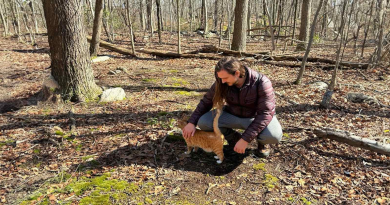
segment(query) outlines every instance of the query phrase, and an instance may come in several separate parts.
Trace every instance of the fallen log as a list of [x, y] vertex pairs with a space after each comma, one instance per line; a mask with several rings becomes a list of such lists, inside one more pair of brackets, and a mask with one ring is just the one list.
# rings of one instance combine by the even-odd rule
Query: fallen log
[[315, 134], [319, 137], [326, 138], [328, 138], [336, 141], [345, 143], [355, 147], [357, 147], [365, 149], [389, 156], [390, 156], [390, 144], [385, 144], [372, 140], [369, 139], [356, 136], [346, 131], [337, 130], [329, 128], [326, 128], [322, 129], [316, 129], [312, 132]]
[[[100, 46], [110, 50], [121, 54], [128, 55], [135, 57], [137, 56], [132, 52], [132, 50], [127, 49], [119, 47], [118, 47], [115, 45], [102, 40], [100, 40], [99, 44]], [[89, 42], [91, 42], [92, 38], [89, 36], [87, 36], [88, 43]]]
[[[303, 57], [297, 56], [273, 56], [271, 57], [273, 61], [302, 61], [303, 59]], [[346, 62], [340, 62], [340, 65], [343, 66], [353, 68], [358, 68], [367, 69], [369, 65], [368, 63], [364, 63]], [[310, 56], [307, 60], [307, 62], [318, 62], [330, 64], [336, 65], [336, 61], [328, 59], [311, 57], [310, 59]]]
[[206, 45], [204, 48], [200, 49], [200, 51], [205, 53], [210, 52], [221, 52], [225, 54], [233, 55], [238, 56], [255, 57], [265, 55], [269, 55], [269, 52], [267, 51], [258, 52], [254, 53], [242, 52], [225, 49], [219, 48], [213, 45]]
[[[209, 54], [180, 54], [172, 52], [163, 52], [155, 50], [141, 49], [137, 49], [136, 52], [148, 54], [157, 56], [161, 57], [178, 58], [197, 58], [206, 59], [217, 60], [221, 59], [221, 56], [217, 55]], [[107, 49], [121, 54], [128, 55], [135, 57], [136, 57], [131, 50], [123, 48], [120, 47], [102, 40], [100, 40], [100, 46]], [[91, 37], [86, 37], [89, 42], [91, 41]]]

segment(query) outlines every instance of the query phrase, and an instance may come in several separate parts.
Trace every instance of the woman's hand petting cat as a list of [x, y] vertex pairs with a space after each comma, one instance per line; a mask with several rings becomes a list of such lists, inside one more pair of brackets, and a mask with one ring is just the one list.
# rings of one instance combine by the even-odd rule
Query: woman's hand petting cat
[[234, 148], [234, 151], [238, 153], [244, 154], [246, 149], [248, 145], [248, 142], [244, 141], [246, 140], [240, 139], [236, 144]]
[[194, 124], [190, 123], [189, 123], [182, 129], [183, 135], [183, 136], [186, 140], [187, 139], [193, 136], [195, 132], [196, 129]]

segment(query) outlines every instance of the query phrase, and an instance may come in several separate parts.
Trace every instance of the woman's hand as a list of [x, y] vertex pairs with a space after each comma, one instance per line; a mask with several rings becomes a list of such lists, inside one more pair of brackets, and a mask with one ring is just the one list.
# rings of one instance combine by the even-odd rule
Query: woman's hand
[[194, 124], [190, 123], [189, 123], [182, 129], [183, 135], [183, 137], [186, 139], [188, 139], [194, 135], [196, 129]]

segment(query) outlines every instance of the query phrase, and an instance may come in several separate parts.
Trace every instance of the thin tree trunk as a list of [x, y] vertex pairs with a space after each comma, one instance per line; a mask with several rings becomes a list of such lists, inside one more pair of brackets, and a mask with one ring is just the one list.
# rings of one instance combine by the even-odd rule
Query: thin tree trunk
[[204, 35], [206, 35], [207, 34], [209, 29], [208, 26], [208, 15], [207, 8], [206, 3], [207, 5], [207, 0], [202, 0], [202, 8], [203, 14], [202, 18], [203, 18], [204, 25], [203, 30], [204, 28]]
[[222, 41], [223, 24], [224, 20], [224, 8], [223, 10], [224, 4], [224, 0], [221, 0], [221, 5], [222, 3], [221, 7], [221, 11], [220, 26], [220, 30], [219, 34], [220, 32], [219, 39], [219, 48], [221, 47]]
[[273, 29], [274, 31], [272, 24], [272, 19], [268, 9], [268, 7], [266, 3], [264, 4], [265, 8], [266, 14], [268, 18], [269, 26], [269, 30], [271, 37], [272, 47], [271, 54], [276, 48], [274, 38], [274, 34]]
[[192, 26], [193, 28], [193, 0], [189, 0], [189, 10], [190, 24], [190, 32], [194, 31], [193, 30]]
[[35, 43], [35, 37], [34, 37], [35, 35], [30, 27], [28, 23], [29, 22], [26, 10], [25, 9], [23, 6], [22, 2], [20, 5], [21, 12], [23, 13], [23, 18], [22, 18], [25, 25], [25, 27], [28, 33], [29, 33], [30, 41], [31, 45], [34, 45]]
[[219, 18], [218, 11], [219, 0], [215, 0], [214, 15], [214, 26], [213, 30], [216, 31], [217, 31], [218, 22]]
[[153, 30], [154, 32], [153, 23], [153, 0], [147, 0], [147, 11], [148, 25], [148, 29], [150, 32], [150, 36], [153, 37]]
[[296, 50], [301, 51], [306, 50], [307, 43], [309, 36], [310, 21], [311, 11], [311, 4], [312, 0], [303, 0], [302, 4], [301, 17], [301, 24], [299, 36], [299, 40], [303, 42], [301, 42], [297, 44]]
[[162, 19], [161, 16], [162, 18], [161, 13], [161, 5], [160, 0], [156, 0], [157, 12], [157, 16], [158, 32], [159, 44], [161, 44], [162, 43], [161, 30]]
[[[348, 1], [344, 0], [342, 11], [341, 16], [343, 19], [345, 15], [344, 16], [345, 13], [347, 2]], [[336, 38], [335, 37], [334, 41], [338, 41], [337, 40], [341, 32], [342, 26], [341, 24], [340, 26], [337, 33]], [[341, 21], [343, 21], [342, 19]]]
[[251, 34], [251, 30], [250, 32], [251, 26], [251, 2], [253, 1], [249, 0], [248, 0], [248, 4], [247, 19], [247, 28], [248, 30], [247, 35], [250, 36]]
[[[334, 91], [335, 86], [337, 82], [337, 75], [338, 69], [340, 62], [340, 55], [344, 39], [344, 27], [345, 25], [344, 16], [341, 16], [341, 22], [340, 26], [341, 38], [339, 46], [337, 51], [336, 58], [336, 65], [333, 71], [331, 82], [328, 88], [323, 97], [321, 104], [322, 107], [328, 108]], [[345, 5], [343, 6], [345, 10], [346, 5], [346, 2], [345, 0]], [[343, 14], [345, 13], [344, 11]]]
[[364, 31], [364, 36], [362, 46], [361, 54], [361, 58], [363, 58], [364, 54], [364, 50], [366, 42], [366, 41], [368, 34], [371, 22], [372, 15], [373, 13], [373, 9], [374, 1], [371, 2], [370, 10], [369, 13], [370, 11], [368, 22], [366, 20], [366, 25]]
[[99, 44], [101, 32], [102, 19], [103, 13], [103, 0], [96, 0], [95, 7], [95, 11], [93, 28], [92, 39], [90, 46], [90, 53], [91, 57], [95, 57], [98, 55], [99, 51]]
[[378, 9], [379, 7], [378, 18], [377, 16], [379, 26], [378, 31], [379, 29], [378, 36], [376, 52], [373, 55], [373, 59], [375, 60], [371, 61], [376, 65], [380, 62], [382, 54], [383, 41], [384, 25], [384, 19], [383, 21], [384, 11], [386, 6], [384, 0], [378, 0]]
[[178, 38], [178, 54], [181, 54], [181, 44], [180, 29], [180, 12], [179, 14], [180, 8], [180, 0], [177, 0], [177, 28], [178, 32], [177, 30]]
[[140, 16], [140, 23], [142, 31], [146, 30], [145, 29], [145, 23], [144, 19], [145, 21], [144, 12], [144, 6], [143, 1], [145, 0], [139, 0], [140, 4], [140, 12], [139, 10], [140, 14], [139, 12]]
[[312, 44], [315, 31], [316, 24], [319, 13], [320, 13], [323, 2], [323, 0], [320, 0], [319, 5], [315, 14], [315, 16], [311, 27], [309, 40], [308, 45], [306, 49], [305, 56], [304, 54], [303, 60], [301, 64], [301, 68], [299, 72], [298, 76], [295, 82], [295, 84], [300, 84], [302, 79], [306, 64], [307, 59], [310, 52], [311, 46]]
[[1, 18], [4, 28], [4, 36], [8, 36], [8, 23], [6, 19], [4, 14], [5, 12], [5, 5], [4, 5], [0, 3], [0, 14]]
[[322, 28], [321, 33], [323, 37], [326, 37], [327, 36], [326, 31], [327, 33], [327, 27], [328, 23], [327, 25], [328, 17], [328, 12], [327, 7], [328, 7], [327, 3], [328, 5], [328, 0], [325, 0], [324, 3], [324, 7], [323, 11], [324, 11], [323, 17]]
[[170, 30], [171, 34], [173, 31], [173, 10], [172, 12], [173, 8], [172, 10], [173, 4], [173, 2], [169, 1], [167, 2], [169, 2], [169, 6], [170, 20]]
[[32, 1], [31, 1], [28, 3], [32, 12], [32, 19], [34, 23], [35, 28], [35, 32], [36, 34], [39, 33], [37, 20], [36, 18], [34, 6]]
[[129, 28], [131, 41], [132, 51], [135, 56], [136, 54], [134, 42], [134, 36], [132, 22], [130, 12], [130, 8], [129, 3], [130, 5], [130, 0], [127, 0], [127, 8], [126, 6], [127, 14], [128, 24]]
[[[293, 30], [292, 39], [296, 39], [295, 38], [296, 22], [297, 16], [298, 0], [293, 0], [295, 1], [294, 10], [294, 15], [293, 26]], [[293, 45], [293, 41], [291, 41], [291, 46]]]

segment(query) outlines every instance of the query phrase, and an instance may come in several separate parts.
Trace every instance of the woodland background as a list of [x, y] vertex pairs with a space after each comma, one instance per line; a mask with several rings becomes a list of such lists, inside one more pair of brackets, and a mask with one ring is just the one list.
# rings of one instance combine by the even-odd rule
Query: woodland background
[[[360, 0], [201, 0], [99, 0], [93, 1], [61, 0], [0, 0], [1, 33], [0, 66], [0, 203], [5, 204], [386, 204], [390, 203], [390, 91], [389, 87], [390, 75], [390, 2], [385, 0], [364, 1]], [[250, 67], [266, 75], [272, 80], [277, 98], [277, 114], [284, 131], [282, 143], [273, 146], [273, 153], [266, 160], [255, 157], [251, 151], [256, 145], [252, 144], [244, 156], [225, 149], [226, 160], [218, 166], [213, 157], [202, 151], [189, 156], [183, 155], [186, 146], [175, 123], [184, 115], [189, 116], [215, 79], [213, 73], [216, 62], [225, 55], [233, 55]], [[104, 99], [109, 92], [114, 95], [112, 100]]]

